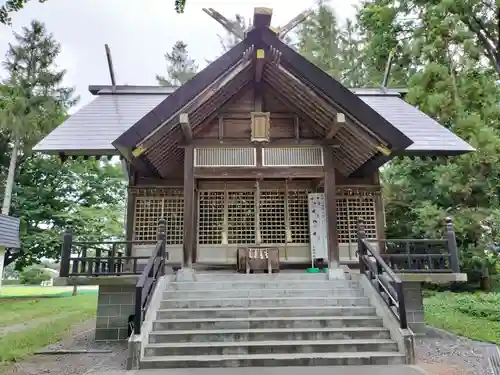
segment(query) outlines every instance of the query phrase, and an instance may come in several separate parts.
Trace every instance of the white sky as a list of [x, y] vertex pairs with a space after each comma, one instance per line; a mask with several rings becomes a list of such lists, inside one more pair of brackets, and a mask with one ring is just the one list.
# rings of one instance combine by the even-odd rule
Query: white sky
[[[212, 7], [230, 19], [237, 13], [249, 18], [253, 15], [253, 7], [258, 6], [265, 6], [273, 8], [273, 26], [283, 25], [300, 12], [314, 5], [315, 0], [214, 0], [187, 0], [186, 12], [180, 16], [174, 12], [174, 0], [49, 0], [43, 4], [33, 0], [26, 8], [13, 15], [13, 27], [0, 25], [0, 59], [4, 56], [12, 37], [12, 31], [19, 31], [33, 19], [37, 19], [45, 23], [48, 29], [62, 45], [62, 51], [58, 63], [60, 67], [67, 70], [65, 85], [75, 86], [77, 93], [82, 97], [78, 107], [87, 103], [93, 98], [87, 90], [90, 84], [109, 84], [110, 82], [104, 47], [105, 42], [110, 44], [117, 84], [144, 85], [156, 85], [155, 74], [165, 74], [165, 61], [163, 56], [177, 40], [184, 40], [188, 45], [190, 54], [202, 68], [205, 64], [205, 59], [212, 59], [222, 52], [217, 34], [225, 35], [225, 29], [201, 10], [204, 7]], [[335, 10], [340, 20], [355, 14], [353, 7], [359, 0], [331, 0], [330, 4]]]

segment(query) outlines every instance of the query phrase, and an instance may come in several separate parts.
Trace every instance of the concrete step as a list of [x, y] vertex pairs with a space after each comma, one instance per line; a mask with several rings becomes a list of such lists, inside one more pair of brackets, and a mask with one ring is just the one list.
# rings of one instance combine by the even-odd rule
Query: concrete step
[[250, 281], [255, 280], [281, 280], [285, 281], [308, 280], [328, 280], [328, 277], [326, 273], [321, 273], [291, 272], [283, 272], [270, 274], [264, 273], [254, 273], [250, 274], [231, 272], [220, 272], [218, 273], [215, 272], [211, 273], [195, 273], [195, 280], [205, 282], [203, 281], [234, 280]]
[[404, 355], [393, 352], [377, 352], [349, 353], [341, 352], [339, 353], [296, 353], [276, 354], [278, 353], [264, 354], [228, 355], [210, 356], [180, 356], [146, 357], [141, 360], [140, 368], [191, 368], [210, 367], [214, 368], [219, 367], [263, 367], [286, 366], [334, 366], [357, 365], [373, 365], [404, 364]]
[[193, 290], [188, 292], [184, 290], [166, 290], [163, 295], [164, 299], [176, 299], [189, 297], [190, 299], [203, 298], [219, 298], [223, 297], [236, 298], [251, 298], [274, 297], [296, 297], [300, 296], [315, 297], [359, 297], [363, 296], [363, 292], [361, 289], [349, 288], [333, 288], [311, 289], [312, 288], [280, 289], [269, 288], [261, 289], [245, 289], [229, 288], [231, 289], [217, 290], [213, 289], [199, 290]]
[[380, 351], [385, 352], [397, 351], [398, 347], [395, 341], [386, 339], [366, 339], [362, 340], [348, 339], [341, 340], [307, 340], [285, 341], [256, 341], [210, 342], [166, 343], [146, 344], [144, 356], [163, 356], [226, 355], [260, 354], [273, 353], [283, 354], [290, 353], [316, 353], [361, 352], [365, 351], [372, 352], [376, 352]]
[[263, 307], [280, 306], [287, 307], [310, 306], [369, 306], [369, 299], [365, 297], [282, 297], [278, 298], [274, 297], [250, 298], [232, 298], [226, 297], [222, 299], [218, 298], [196, 299], [192, 298], [169, 300], [162, 300], [160, 307], [161, 309], [182, 308], [196, 308], [219, 307]]
[[194, 330], [184, 330], [154, 331], [149, 334], [149, 343], [196, 342], [210, 342], [223, 341], [227, 342], [250, 341], [293, 340], [328, 340], [351, 339], [390, 339], [390, 334], [387, 329], [379, 327], [354, 327], [332, 328], [296, 328], [274, 329], [244, 329]]
[[176, 282], [167, 283], [166, 291], [177, 290], [210, 290], [214, 289], [218, 290], [231, 289], [262, 289], [266, 288], [271, 289], [323, 289], [328, 288], [332, 289], [347, 288], [359, 288], [359, 282], [354, 280], [276, 280], [266, 280], [262, 278], [244, 280], [226, 280], [212, 281]]
[[367, 305], [363, 306], [316, 306], [311, 306], [290, 307], [284, 306], [246, 307], [217, 307], [195, 308], [176, 308], [166, 309], [162, 308], [157, 311], [157, 319], [172, 319], [183, 318], [187, 319], [194, 318], [205, 318], [209, 319], [216, 318], [237, 318], [260, 317], [289, 317], [312, 316], [320, 316], [324, 317], [339, 316], [375, 315], [376, 309], [372, 306]]
[[280, 317], [222, 318], [175, 319], [159, 319], [153, 322], [153, 331], [180, 330], [246, 329], [267, 329], [290, 328], [324, 328], [328, 327], [332, 328], [351, 327], [382, 327], [383, 323], [381, 318], [375, 315], [369, 315], [367, 316], [343, 316], [331, 317], [314, 316], [292, 317]]

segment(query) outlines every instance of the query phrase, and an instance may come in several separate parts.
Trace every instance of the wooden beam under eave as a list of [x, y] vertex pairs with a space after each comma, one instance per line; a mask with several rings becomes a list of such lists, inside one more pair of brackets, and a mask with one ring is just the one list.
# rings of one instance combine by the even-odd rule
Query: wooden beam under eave
[[257, 49], [256, 52], [255, 60], [254, 65], [255, 63], [254, 72], [254, 79], [255, 83], [260, 83], [262, 79], [262, 75], [265, 62], [265, 50], [263, 49]]
[[324, 167], [269, 167], [253, 168], [237, 167], [225, 168], [203, 167], [196, 167], [194, 170], [194, 179], [216, 179], [220, 178], [227, 179], [259, 179], [276, 178], [281, 179], [312, 178], [323, 178], [325, 174]]
[[192, 267], [192, 256], [195, 251], [195, 203], [195, 188], [194, 165], [194, 147], [186, 147], [184, 151], [185, 152], [184, 159], [184, 199], [183, 244], [183, 268], [188, 267]]
[[345, 124], [345, 116], [344, 114], [339, 112], [338, 114], [337, 112], [337, 118], [335, 122], [330, 128], [327, 133], [325, 138], [328, 139], [332, 139], [339, 131]]
[[[313, 146], [325, 146], [327, 145], [333, 148], [337, 148], [341, 147], [338, 141], [334, 139], [333, 140], [318, 138], [302, 138], [298, 140], [294, 138], [271, 138], [270, 143], [264, 143], [260, 145], [262, 148], [283, 147]], [[207, 139], [194, 139], [192, 143], [188, 145], [186, 144], [180, 144], [177, 146], [182, 148], [191, 146], [200, 147], [219, 147], [222, 145], [230, 147], [255, 147], [255, 143], [252, 143], [248, 138], [232, 139], [227, 138], [224, 140], [220, 140], [217, 138], [211, 138]]]
[[193, 140], [193, 137], [192, 128], [189, 121], [189, 117], [187, 113], [181, 113], [179, 117], [180, 124], [181, 128], [184, 138], [186, 144], [191, 144]]
[[336, 117], [337, 117], [335, 122], [330, 128], [327, 133], [325, 137], [327, 139], [332, 139], [337, 133], [345, 124], [346, 123], [346, 119], [344, 114], [339, 112]]

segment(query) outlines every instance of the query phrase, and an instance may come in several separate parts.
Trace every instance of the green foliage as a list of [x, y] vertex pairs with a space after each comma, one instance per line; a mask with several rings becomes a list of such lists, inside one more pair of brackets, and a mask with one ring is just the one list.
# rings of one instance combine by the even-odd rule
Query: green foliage
[[425, 320], [427, 324], [449, 331], [461, 336], [467, 337], [472, 339], [500, 344], [500, 324], [499, 320], [500, 302], [500, 293], [480, 294], [459, 294], [447, 292], [443, 293], [434, 293], [429, 294], [424, 300], [425, 314]]
[[[67, 117], [67, 111], [75, 102], [72, 89], [61, 85], [66, 71], [57, 69], [54, 62], [60, 52], [60, 45], [39, 21], [34, 21], [20, 33], [15, 35], [15, 43], [10, 46], [3, 64], [9, 75], [8, 80], [0, 89], [2, 95], [0, 101], [0, 152], [8, 154], [11, 144], [18, 142], [21, 147], [20, 159], [16, 167], [11, 210], [12, 215], [21, 218], [21, 237], [22, 247], [15, 265], [18, 270], [38, 262], [43, 258], [57, 259], [60, 255], [61, 235], [66, 225], [71, 222], [76, 238], [92, 240], [123, 237], [123, 228], [125, 188], [125, 179], [120, 164], [108, 161], [84, 160], [69, 160], [61, 165], [56, 157], [30, 154], [32, 146]], [[4, 177], [9, 159], [0, 157], [0, 171]]]
[[[0, 23], [10, 25], [11, 23], [11, 19], [10, 14], [14, 12], [16, 12], [22, 9], [30, 0], [6, 0], [2, 6], [0, 6]], [[41, 3], [42, 3], [48, 0], [37, 0]]]
[[167, 77], [159, 75], [156, 76], [158, 83], [163, 86], [181, 86], [192, 78], [198, 71], [198, 66], [193, 59], [190, 58], [187, 48], [187, 44], [182, 41], [177, 41], [172, 48], [171, 53], [166, 53], [165, 58], [167, 62]]
[[480, 293], [475, 294], [462, 294], [455, 296], [455, 303], [453, 307], [459, 311], [468, 315], [483, 318], [491, 321], [500, 322], [500, 293], [490, 293], [486, 294]]
[[37, 265], [33, 266], [27, 267], [21, 271], [20, 275], [20, 279], [22, 284], [33, 285], [40, 285], [43, 281], [47, 281], [51, 279], [51, 275], [43, 268]]
[[388, 237], [442, 237], [445, 217], [452, 216], [461, 254], [462, 267], [468, 274], [471, 281], [477, 280], [483, 267], [487, 267], [493, 275], [496, 271], [497, 256], [487, 256], [485, 251], [500, 240], [500, 220], [498, 187], [500, 180], [500, 138], [498, 123], [500, 91], [496, 82], [498, 78], [495, 66], [486, 64], [488, 51], [477, 47], [477, 36], [468, 27], [458, 9], [466, 2], [428, 1], [395, 2], [386, 0], [365, 1], [358, 16], [364, 34], [372, 39], [366, 44], [365, 53], [367, 70], [382, 71], [384, 57], [390, 48], [398, 47], [398, 62], [405, 62], [399, 79], [407, 75], [408, 94], [406, 100], [469, 142], [478, 151], [456, 157], [450, 157], [445, 161], [427, 161], [405, 158], [393, 160], [383, 172], [384, 192]]
[[87, 160], [67, 160], [62, 166], [55, 157], [37, 155], [29, 158], [20, 168], [13, 198], [13, 215], [21, 218], [22, 257], [17, 262], [18, 269], [38, 261], [42, 258], [58, 259], [60, 255], [61, 235], [66, 225], [70, 224], [76, 237], [80, 240], [93, 240], [123, 238], [124, 232], [124, 223], [126, 182], [120, 165], [109, 161]]
[[21, 33], [14, 33], [15, 43], [9, 45], [3, 65], [8, 75], [6, 82], [0, 86], [0, 106], [2, 115], [0, 117], [0, 129], [9, 136], [11, 141], [18, 139], [23, 147], [23, 154], [29, 154], [33, 145], [43, 136], [56, 127], [64, 118], [68, 109], [77, 102], [78, 98], [73, 98], [74, 89], [62, 86], [62, 82], [65, 74], [65, 70], [57, 70], [55, 62], [60, 53], [61, 46], [47, 30], [44, 24], [33, 20], [28, 27], [23, 27]]
[[364, 83], [364, 72], [362, 68], [359, 64], [361, 60], [362, 46], [358, 34], [358, 29], [356, 24], [348, 20], [345, 28], [341, 29], [338, 24], [337, 17], [334, 10], [327, 1], [319, 0], [313, 14], [308, 17], [302, 24], [298, 26], [296, 47], [298, 51], [316, 65], [348, 87], [358, 87]]

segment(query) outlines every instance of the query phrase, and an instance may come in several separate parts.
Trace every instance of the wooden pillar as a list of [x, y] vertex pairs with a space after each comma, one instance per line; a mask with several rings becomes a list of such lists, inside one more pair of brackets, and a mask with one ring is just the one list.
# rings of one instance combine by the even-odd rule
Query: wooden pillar
[[194, 168], [194, 146], [188, 146], [184, 148], [185, 152], [184, 159], [184, 218], [183, 241], [183, 267], [192, 267], [192, 260], [195, 244], [195, 232], [194, 228], [195, 218], [195, 191]]
[[[134, 237], [135, 208], [136, 199], [136, 195], [132, 193], [131, 189], [137, 185], [137, 173], [130, 165], [128, 171], [129, 179], [129, 185], [127, 191], [127, 196], [126, 219], [125, 223], [126, 235], [126, 241], [133, 241]], [[126, 250], [127, 256], [133, 256], [133, 247], [131, 243], [127, 243]]]
[[[379, 171], [376, 171], [374, 177], [374, 182], [380, 189], [374, 197], [375, 201], [376, 217], [376, 234], [378, 240], [384, 240], [385, 238], [385, 214], [382, 195], [381, 192], [380, 180]], [[379, 241], [378, 248], [379, 252], [385, 252], [385, 246], [383, 246], [384, 242], [383, 241]]]
[[327, 243], [329, 264], [331, 268], [335, 268], [339, 266], [339, 258], [340, 258], [338, 242], [337, 224], [336, 201], [336, 194], [335, 171], [333, 152], [331, 147], [327, 146], [323, 148], [324, 157], [325, 175], [324, 187], [327, 233]]

